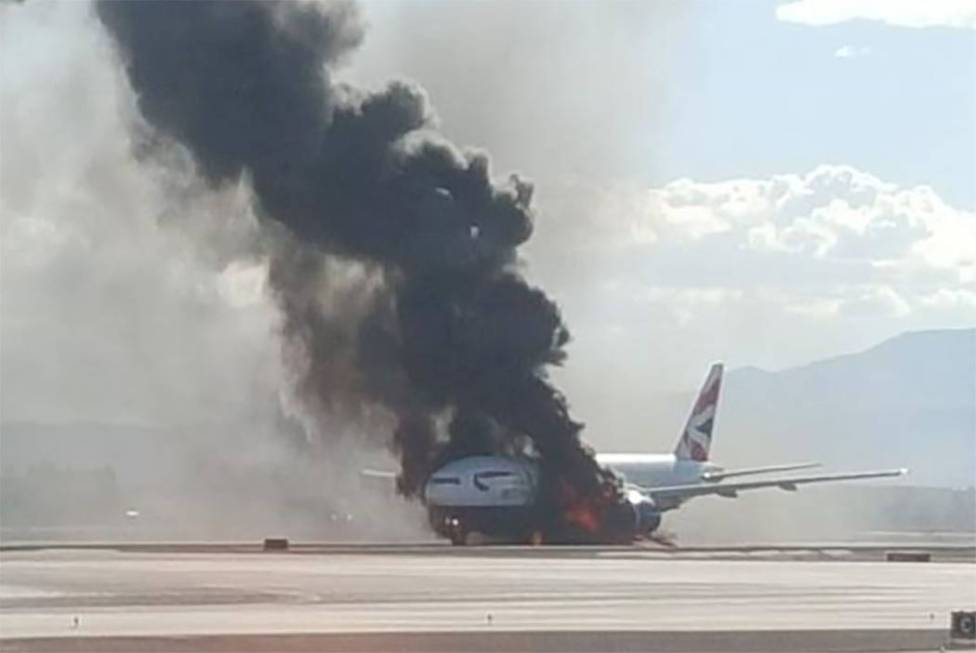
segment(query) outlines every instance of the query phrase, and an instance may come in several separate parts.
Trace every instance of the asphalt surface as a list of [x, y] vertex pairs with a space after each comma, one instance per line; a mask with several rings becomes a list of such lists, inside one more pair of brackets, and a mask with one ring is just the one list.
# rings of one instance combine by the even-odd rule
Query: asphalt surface
[[368, 650], [523, 650], [826, 651], [935, 650], [946, 640], [949, 611], [976, 608], [976, 564], [970, 562], [885, 563], [879, 549], [769, 549], [668, 551], [618, 548], [454, 549], [439, 547], [298, 547], [294, 553], [266, 553], [245, 545], [204, 546], [142, 545], [135, 548], [6, 548], [0, 552], [0, 651]]
[[901, 651], [937, 651], [945, 647], [945, 636], [937, 630], [861, 631], [812, 631], [597, 631], [577, 632], [519, 631], [297, 634], [262, 635], [84, 638], [54, 638], [0, 641], [6, 653], [130, 653], [134, 651], [162, 653], [246, 653], [255, 652], [308, 653], [396, 651], [402, 653], [434, 653], [460, 651], [482, 651], [552, 653], [583, 651], [702, 653], [717, 651], [727, 652], [776, 653], [799, 651], [810, 653], [831, 653]]
[[[633, 545], [613, 546], [487, 546], [453, 547], [445, 541], [406, 543], [336, 542], [291, 542], [287, 553], [313, 555], [376, 555], [456, 557], [481, 557], [592, 558], [596, 556], [687, 559], [816, 560], [883, 561], [889, 553], [922, 552], [929, 554], [933, 562], [976, 562], [976, 539], [967, 537], [953, 542], [919, 542], [907, 544], [903, 542], [843, 542], [761, 543], [715, 546], [670, 546], [656, 542], [639, 542]], [[128, 553], [180, 553], [247, 554], [264, 552], [261, 542], [78, 542], [20, 542], [0, 544], [0, 555], [45, 550], [82, 551], [110, 551]]]

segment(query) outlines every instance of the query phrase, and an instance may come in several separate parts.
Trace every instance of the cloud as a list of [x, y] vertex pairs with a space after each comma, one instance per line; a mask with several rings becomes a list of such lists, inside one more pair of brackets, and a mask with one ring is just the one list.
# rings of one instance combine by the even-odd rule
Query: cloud
[[871, 53], [871, 48], [867, 46], [844, 45], [835, 50], [834, 57], [844, 59], [855, 58], [869, 56]]
[[912, 311], [912, 307], [904, 297], [895, 289], [886, 285], [868, 286], [849, 293], [845, 301], [838, 306], [838, 311], [851, 316], [865, 315], [870, 316], [895, 317], [904, 317]]
[[976, 212], [947, 204], [930, 186], [900, 186], [848, 165], [820, 165], [805, 173], [705, 182], [685, 178], [652, 189], [629, 181], [603, 187], [569, 184], [544, 197], [537, 243], [530, 256], [531, 271], [557, 292], [575, 337], [567, 375], [570, 397], [595, 392], [584, 377], [598, 377], [606, 361], [632, 360], [636, 348], [645, 349], [652, 374], [633, 370], [635, 388], [667, 383], [694, 385], [700, 367], [717, 358], [777, 368], [871, 345], [905, 330], [976, 324]]
[[779, 20], [812, 26], [832, 25], [859, 19], [878, 21], [894, 26], [914, 28], [944, 27], [976, 29], [976, 5], [970, 0], [797, 0], [777, 6], [776, 15]]
[[948, 206], [929, 186], [901, 188], [847, 165], [822, 165], [803, 175], [777, 175], [765, 180], [745, 179], [708, 183], [681, 180], [647, 192], [644, 217], [650, 229], [670, 237], [663, 247], [679, 242], [698, 243], [697, 247], [724, 248], [727, 255], [745, 252], [755, 259], [775, 258], [778, 266], [802, 265], [804, 261], [819, 271], [828, 266], [859, 266], [872, 271], [872, 278], [913, 280], [928, 277], [961, 284], [976, 281], [976, 213]]
[[[817, 289], [833, 296], [839, 287], [888, 286], [910, 299], [976, 283], [976, 212], [949, 206], [930, 186], [900, 187], [848, 165], [821, 165], [804, 174], [782, 174], [763, 179], [734, 179], [712, 183], [681, 179], [654, 189], [624, 183], [602, 188], [584, 186], [564, 188], [542, 208], [559, 216], [559, 224], [541, 222], [543, 247], [536, 249], [533, 261], [544, 264], [558, 255], [563, 262], [589, 256], [586, 277], [592, 277], [592, 266], [626, 269], [634, 276], [651, 276], [663, 287]], [[574, 264], [562, 267], [560, 272], [572, 279]], [[612, 271], [600, 279], [615, 278]]]

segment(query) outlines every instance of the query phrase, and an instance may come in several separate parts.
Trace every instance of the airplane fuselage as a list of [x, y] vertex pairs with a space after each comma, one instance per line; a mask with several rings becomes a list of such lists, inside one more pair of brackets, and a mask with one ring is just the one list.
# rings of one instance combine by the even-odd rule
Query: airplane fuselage
[[[601, 466], [609, 468], [624, 481], [625, 488], [630, 486], [643, 487], [661, 487], [700, 483], [707, 479], [707, 473], [720, 472], [722, 468], [710, 462], [678, 459], [674, 454], [653, 454], [608, 453], [596, 455], [597, 461]], [[681, 502], [677, 500], [657, 501], [656, 508], [660, 513], [677, 508]]]
[[[531, 536], [531, 524], [538, 491], [539, 472], [535, 462], [529, 459], [498, 456], [472, 456], [449, 463], [432, 474], [425, 486], [425, 498], [432, 527], [438, 532], [457, 542], [463, 541], [465, 532], [478, 532], [487, 536], [506, 536], [522, 539]], [[618, 454], [598, 454], [598, 463], [611, 469], [624, 483], [624, 493], [634, 512], [635, 530], [649, 534], [659, 525], [661, 513], [679, 507], [681, 500], [668, 500], [654, 504], [640, 493], [640, 486], [669, 486], [703, 482], [704, 474], [722, 469], [712, 463], [678, 459], [674, 454]]]
[[678, 485], [701, 482], [707, 473], [721, 471], [722, 468], [710, 462], [679, 459], [673, 454], [602, 453], [596, 456], [597, 462], [602, 466], [609, 468], [627, 483], [646, 487]]

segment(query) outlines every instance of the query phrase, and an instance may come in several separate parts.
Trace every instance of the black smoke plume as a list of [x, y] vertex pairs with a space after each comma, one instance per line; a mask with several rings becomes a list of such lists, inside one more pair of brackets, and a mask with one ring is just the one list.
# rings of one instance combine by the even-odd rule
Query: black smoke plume
[[[276, 245], [271, 256], [270, 285], [283, 315], [285, 355], [295, 373], [297, 393], [311, 411], [324, 417], [316, 437], [329, 439], [328, 415], [359, 416], [381, 409], [394, 418], [392, 444], [401, 457], [400, 491], [415, 496], [429, 472], [444, 461], [475, 453], [527, 453], [539, 458], [544, 481], [540, 528], [558, 528], [569, 502], [619, 500], [614, 477], [600, 468], [578, 438], [582, 426], [571, 418], [565, 400], [546, 378], [546, 367], [561, 363], [569, 336], [556, 305], [540, 290], [529, 286], [517, 270], [517, 249], [532, 233], [531, 185], [513, 175], [503, 186], [493, 182], [485, 154], [461, 152], [432, 132], [432, 115], [421, 88], [398, 81], [369, 94], [331, 81], [330, 71], [363, 38], [353, 6], [282, 2], [102, 1], [97, 4], [97, 14], [115, 40], [143, 117], [160, 134], [188, 148], [201, 175], [211, 186], [249, 181], [262, 220], [286, 226], [287, 244]], [[465, 90], [474, 102], [484, 101], [473, 88]]]

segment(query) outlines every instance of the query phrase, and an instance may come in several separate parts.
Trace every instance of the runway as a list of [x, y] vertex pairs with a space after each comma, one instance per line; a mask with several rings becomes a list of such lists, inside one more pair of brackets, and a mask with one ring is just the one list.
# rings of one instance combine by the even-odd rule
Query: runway
[[736, 560], [716, 552], [667, 552], [620, 548], [523, 550], [487, 548], [461, 551], [438, 547], [324, 548], [287, 553], [158, 546], [154, 549], [5, 549], [0, 556], [0, 649], [4, 650], [157, 650], [454, 650], [470, 647], [518, 650], [926, 650], [944, 640], [949, 611], [976, 607], [976, 566], [970, 562], [888, 563], [834, 555], [798, 560], [746, 552]]

